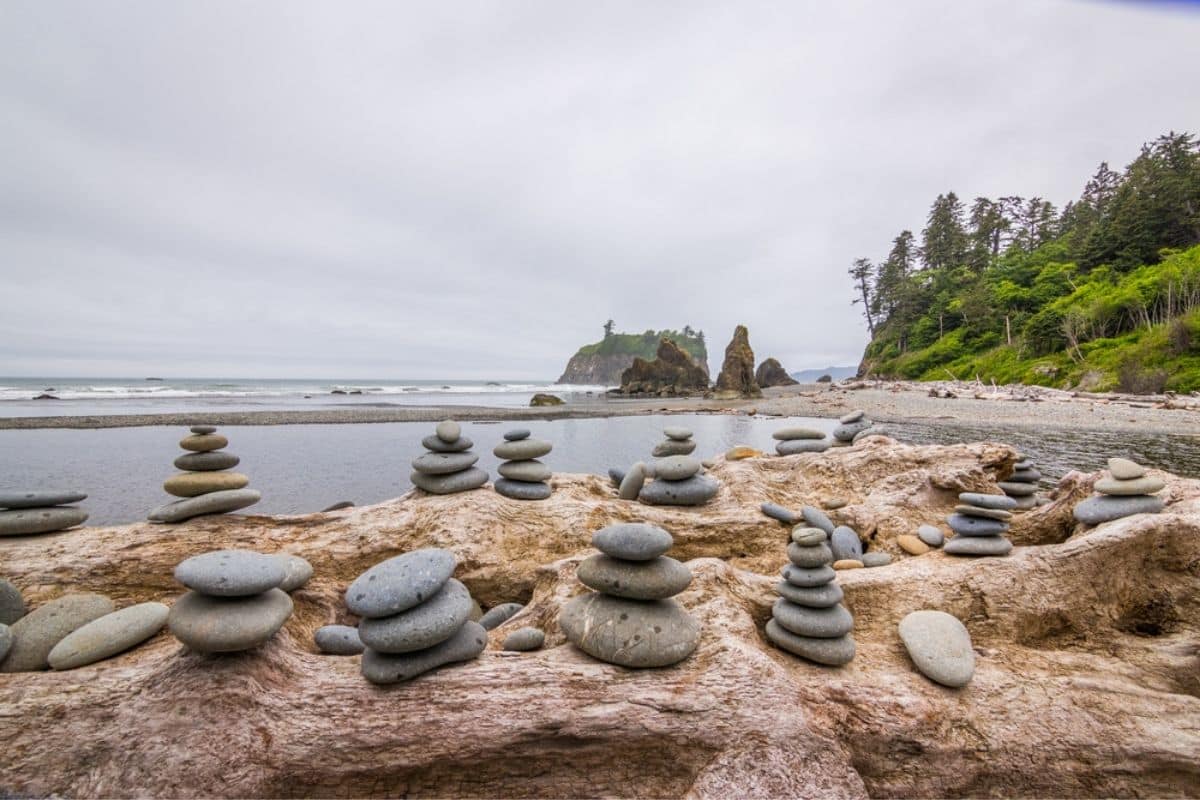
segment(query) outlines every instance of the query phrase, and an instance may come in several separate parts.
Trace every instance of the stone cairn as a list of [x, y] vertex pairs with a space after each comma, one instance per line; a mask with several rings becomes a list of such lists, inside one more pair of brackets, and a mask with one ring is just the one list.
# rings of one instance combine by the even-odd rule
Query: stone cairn
[[28, 535], [55, 532], [82, 524], [88, 517], [87, 512], [70, 504], [86, 499], [87, 493], [64, 491], [20, 491], [16, 492], [0, 492], [0, 536]]
[[773, 437], [777, 441], [776, 452], [782, 456], [814, 452], [825, 452], [831, 445], [823, 432], [817, 430], [801, 427], [788, 427], [774, 432]]
[[486, 471], [474, 466], [479, 457], [469, 449], [474, 445], [470, 439], [462, 435], [460, 425], [456, 422], [448, 420], [438, 424], [434, 434], [425, 437], [421, 444], [428, 452], [414, 459], [411, 463], [413, 471], [409, 477], [414, 486], [434, 494], [451, 494], [479, 488], [487, 482], [488, 478]]
[[694, 651], [699, 642], [700, 624], [672, 599], [691, 583], [692, 573], [688, 567], [664, 554], [672, 547], [673, 539], [667, 531], [647, 523], [624, 523], [603, 528], [594, 534], [592, 544], [602, 553], [589, 557], [580, 564], [576, 575], [583, 584], [594, 590], [573, 598], [562, 608], [559, 623], [568, 640], [589, 655], [606, 662], [630, 668], [664, 667], [682, 661]]
[[865, 417], [865, 412], [861, 410], [855, 410], [840, 418], [838, 427], [834, 430], [832, 435], [834, 440], [832, 447], [843, 447], [851, 445], [859, 435], [872, 428], [874, 424], [871, 420]]
[[496, 492], [508, 498], [518, 500], [543, 500], [550, 497], [552, 489], [548, 481], [552, 474], [550, 468], [538, 459], [550, 453], [553, 446], [548, 442], [530, 437], [530, 431], [526, 429], [515, 429], [504, 434], [505, 441], [495, 447], [493, 453], [498, 458], [506, 460], [497, 467], [501, 478], [495, 481], [494, 487]]
[[245, 488], [250, 480], [246, 475], [228, 470], [238, 465], [239, 457], [222, 449], [229, 443], [225, 436], [217, 434], [214, 426], [201, 425], [190, 428], [191, 433], [180, 441], [180, 447], [189, 452], [176, 458], [174, 466], [183, 471], [168, 478], [162, 487], [170, 494], [183, 499], [163, 505], [150, 512], [148, 519], [153, 522], [176, 523], [201, 515], [225, 513], [241, 509], [259, 502], [261, 495], [257, 490]]
[[480, 624], [470, 619], [474, 604], [469, 591], [462, 583], [451, 577], [457, 564], [455, 555], [445, 549], [427, 548], [408, 552], [377, 564], [358, 576], [347, 589], [345, 600], [350, 611], [362, 618], [358, 626], [358, 637], [364, 647], [361, 668], [362, 675], [373, 684], [387, 684], [402, 682], [444, 665], [476, 658], [486, 648], [487, 632]]
[[[654, 458], [649, 464], [638, 462], [625, 473], [618, 489], [619, 498], [628, 500], [639, 499], [645, 503], [654, 505], [698, 506], [708, 502], [716, 493], [719, 487], [715, 479], [701, 474], [704, 464], [690, 455], [696, 448], [691, 431], [680, 427], [670, 427], [663, 430], [667, 438], [653, 449]], [[654, 479], [647, 483], [648, 478]]]
[[782, 571], [783, 580], [775, 586], [780, 597], [772, 607], [772, 618], [766, 624], [766, 635], [773, 644], [791, 653], [823, 665], [842, 666], [853, 659], [857, 647], [852, 637], [853, 618], [842, 603], [843, 591], [835, 581], [836, 573], [831, 567], [833, 554], [827, 542], [828, 534], [822, 528], [799, 525], [793, 529], [787, 551], [790, 562]]
[[1017, 501], [1012, 510], [1027, 510], [1039, 505], [1036, 495], [1037, 489], [1037, 482], [1042, 478], [1041, 474], [1035, 467], [1032, 461], [1022, 455], [1019, 455], [1012, 474], [1007, 480], [997, 484], [1005, 494]]
[[1165, 487], [1165, 482], [1160, 478], [1148, 475], [1145, 467], [1125, 458], [1110, 458], [1108, 462], [1109, 476], [1098, 480], [1094, 487], [1098, 494], [1079, 503], [1074, 509], [1074, 515], [1077, 521], [1090, 526], [1140, 513], [1160, 513], [1164, 507], [1164, 501], [1155, 495]]
[[312, 576], [312, 567], [303, 558], [286, 554], [269, 555], [248, 550], [230, 549], [213, 551], [188, 558], [179, 564], [174, 571], [175, 578], [189, 590], [171, 606], [167, 622], [170, 632], [191, 650], [202, 653], [224, 653], [248, 650], [265, 643], [278, 631], [292, 614], [293, 602], [287, 592], [298, 588]]
[[1013, 511], [1017, 506], [1017, 500], [1008, 496], [966, 492], [958, 495], [959, 503], [955, 508], [955, 513], [947, 517], [946, 522], [956, 535], [944, 544], [943, 550], [948, 554], [963, 556], [1004, 556], [1011, 552], [1012, 544], [1003, 534], [1008, 530]]

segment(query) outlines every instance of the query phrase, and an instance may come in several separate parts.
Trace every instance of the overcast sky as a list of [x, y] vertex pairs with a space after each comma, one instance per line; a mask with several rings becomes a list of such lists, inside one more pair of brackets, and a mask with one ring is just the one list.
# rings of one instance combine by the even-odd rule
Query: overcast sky
[[1123, 167], [1142, 143], [1170, 129], [1200, 132], [1200, 14], [1181, 5], [1024, 0], [869, 3], [640, 2], [318, 3], [4, 1], [0, 28], [0, 375], [445, 378], [555, 378], [578, 345], [598, 339], [610, 316], [623, 331], [691, 325], [706, 331], [714, 371], [735, 324], [746, 323], [757, 357], [777, 356], [789, 370], [857, 363], [867, 336], [844, 271], [855, 256], [882, 257], [901, 228], [919, 229], [935, 195], [1041, 195], [1059, 204], [1074, 197], [1101, 159]]

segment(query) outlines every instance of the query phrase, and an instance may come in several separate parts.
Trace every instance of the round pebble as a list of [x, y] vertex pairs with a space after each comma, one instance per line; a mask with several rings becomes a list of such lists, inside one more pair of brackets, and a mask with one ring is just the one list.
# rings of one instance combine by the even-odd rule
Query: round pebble
[[503, 477], [511, 480], [529, 482], [539, 482], [548, 480], [552, 475], [551, 469], [542, 461], [531, 459], [533, 460], [510, 461], [501, 463], [498, 468], [499, 474]]
[[368, 618], [385, 617], [405, 611], [432, 597], [450, 578], [457, 564], [455, 556], [445, 549], [426, 548], [405, 553], [377, 564], [360, 575], [352, 582], [345, 595], [347, 608], [354, 614]]
[[1006, 522], [1012, 519], [1012, 512], [998, 509], [990, 509], [969, 505], [955, 505], [955, 511], [959, 514], [966, 516], [990, 519]]
[[795, 440], [782, 441], [776, 446], [776, 452], [781, 456], [787, 456], [805, 453], [823, 452], [829, 449], [831, 445], [829, 441], [824, 439], [801, 439]]
[[1000, 535], [1010, 528], [1008, 524], [1000, 521], [964, 515], [955, 513], [947, 517], [947, 524], [957, 535], [979, 537]]
[[201, 435], [212, 434], [216, 432], [217, 428], [211, 425], [198, 425], [190, 427], [190, 432], [194, 434]]
[[931, 547], [942, 547], [945, 538], [943, 532], [938, 528], [932, 525], [925, 524], [918, 527], [917, 535], [920, 540]]
[[446, 420], [441, 422], [436, 426], [435, 433], [438, 439], [447, 444], [452, 444], [458, 441], [461, 435], [461, 428], [459, 424], [452, 420]]
[[444, 442], [435, 435], [437, 434], [432, 434], [423, 438], [421, 442], [422, 446], [427, 450], [434, 452], [445, 453], [463, 452], [469, 450], [473, 445], [473, 441], [464, 436], [460, 436], [455, 442], [451, 443]]
[[479, 455], [472, 452], [450, 453], [441, 453], [429, 452], [415, 458], [410, 462], [413, 469], [426, 475], [440, 475], [456, 473], [469, 469], [478, 461]]
[[735, 461], [762, 456], [763, 452], [748, 446], [742, 445], [738, 445], [725, 452], [725, 459], [728, 461]]
[[545, 639], [544, 631], [534, 627], [523, 627], [508, 634], [504, 640], [502, 646], [502, 650], [523, 652], [536, 650], [542, 647]]
[[1111, 496], [1103, 495], [1089, 498], [1075, 506], [1073, 513], [1077, 521], [1090, 525], [1095, 525], [1140, 513], [1160, 513], [1166, 505], [1161, 498], [1153, 496]]
[[690, 455], [696, 448], [696, 442], [691, 440], [684, 440], [684, 441], [668, 439], [656, 445], [652, 452], [652, 456], [656, 457], [665, 457], [675, 455]]
[[166, 605], [156, 602], [146, 602], [121, 609], [98, 618], [78, 628], [59, 641], [48, 654], [47, 660], [50, 667], [56, 670], [73, 669], [112, 657], [145, 641], [159, 632], [167, 622], [169, 610]]
[[969, 633], [961, 621], [949, 614], [934, 610], [920, 610], [909, 614], [899, 623], [899, 635], [914, 664], [922, 674], [938, 683], [954, 688], [965, 686], [972, 679], [975, 663], [975, 656]]
[[274, 588], [260, 594], [242, 597], [215, 597], [189, 591], [176, 601], [169, 612], [168, 625], [172, 634], [190, 649], [202, 653], [236, 652], [253, 648], [267, 641], [280, 629], [292, 613], [293, 605], [291, 598], [280, 589]]
[[665, 667], [689, 657], [699, 643], [700, 624], [672, 599], [637, 601], [596, 593], [588, 593], [574, 598], [563, 607], [559, 620], [560, 627], [571, 642], [589, 655], [606, 662], [632, 668]]
[[522, 604], [514, 602], [510, 602], [501, 604], [491, 609], [480, 618], [479, 623], [485, 630], [491, 630], [501, 625], [525, 608]]
[[957, 536], [945, 543], [943, 550], [950, 555], [973, 556], [1003, 556], [1009, 554], [1012, 549], [1012, 543], [1007, 539], [1001, 536]]
[[799, 568], [794, 565], [786, 565], [782, 572], [784, 579], [790, 584], [804, 588], [810, 588], [823, 585], [835, 579], [837, 573], [829, 566], [824, 566], [812, 569]]
[[698, 460], [690, 456], [670, 456], [657, 460], [654, 465], [655, 477], [660, 480], [677, 481], [684, 480], [698, 474], [702, 467]]
[[284, 562], [277, 557], [247, 550], [228, 549], [214, 551], [191, 557], [180, 563], [174, 570], [175, 579], [190, 589], [209, 596], [238, 597], [259, 594], [279, 586], [284, 580], [286, 573]]
[[629, 561], [650, 561], [666, 553], [673, 544], [673, 539], [669, 533], [662, 528], [646, 523], [621, 523], [604, 527], [594, 533], [591, 541], [592, 545], [608, 556]]
[[285, 553], [278, 553], [273, 556], [280, 561], [284, 568], [285, 576], [278, 588], [289, 593], [304, 586], [314, 573], [312, 565], [305, 559], [297, 555]]
[[360, 638], [358, 628], [346, 625], [326, 625], [316, 630], [314, 634], [314, 640], [318, 648], [324, 653], [334, 655], [356, 655], [363, 652], [364, 646]]
[[838, 526], [830, 536], [830, 544], [835, 560], [851, 559], [859, 561], [863, 553], [862, 541], [854, 530], [846, 526]]
[[862, 559], [863, 566], [867, 568], [872, 568], [886, 566], [890, 564], [892, 560], [891, 554], [882, 551], [866, 552]]
[[[1112, 477], [1119, 480], [1131, 480], [1144, 477], [1147, 473], [1146, 468], [1126, 458], [1113, 457], [1108, 460], [1108, 467]], [[0, 498], [0, 506], [3, 506], [2, 498]]]
[[800, 522], [802, 518], [800, 514], [796, 513], [777, 504], [769, 502], [765, 502], [760, 505], [761, 512], [767, 516], [777, 520], [786, 525], [793, 526]]
[[846, 425], [858, 422], [865, 416], [865, 412], [860, 409], [856, 409], [843, 416], [839, 420], [840, 423]]
[[503, 438], [508, 441], [517, 441], [529, 438], [531, 434], [530, 429], [519, 428], [521, 429], [513, 429], [503, 434]]
[[814, 528], [803, 525], [798, 525], [791, 531], [791, 539], [793, 543], [803, 546], [810, 546], [825, 543], [828, 539], [828, 534], [824, 531], [818, 528]]

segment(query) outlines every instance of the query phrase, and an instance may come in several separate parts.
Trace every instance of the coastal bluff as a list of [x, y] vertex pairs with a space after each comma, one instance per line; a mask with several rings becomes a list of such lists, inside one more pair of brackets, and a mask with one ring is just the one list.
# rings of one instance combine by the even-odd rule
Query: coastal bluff
[[[957, 559], [938, 550], [907, 557], [897, 539], [952, 512], [960, 492], [997, 493], [1018, 459], [1012, 447], [995, 443], [916, 447], [870, 435], [851, 446], [817, 454], [712, 461], [720, 489], [703, 509], [634, 504], [619, 500], [609, 480], [594, 475], [554, 474], [550, 499], [522, 504], [485, 490], [438, 497], [417, 491], [378, 505], [299, 516], [199, 517], [171, 527], [142, 523], [5, 540], [4, 569], [36, 607], [66, 592], [100, 592], [122, 605], [172, 599], [180, 592], [171, 572], [184, 559], [219, 547], [295, 553], [312, 562], [313, 578], [293, 594], [295, 610], [272, 640], [253, 650], [221, 656], [194, 654], [165, 633], [118, 657], [70, 671], [10, 674], [0, 681], [0, 715], [7, 721], [3, 791], [14, 796], [307, 797], [461, 796], [816, 797], [957, 796], [1188, 796], [1200, 782], [1200, 697], [1195, 654], [1200, 643], [1200, 482], [1164, 474], [1166, 510], [1089, 527], [1075, 523], [1071, 511], [1102, 476], [1069, 472], [1050, 493], [1050, 502], [1013, 519], [1013, 554], [1001, 559]], [[525, 607], [493, 630], [479, 658], [396, 686], [375, 687], [361, 679], [358, 656], [321, 656], [312, 637], [321, 625], [353, 623], [342, 602], [348, 583], [377, 562], [419, 548], [445, 548], [459, 559], [455, 576], [485, 608], [516, 601]], [[674, 667], [635, 671], [597, 661], [568, 644], [557, 622], [565, 605], [585, 590], [575, 576], [597, 528], [635, 520], [670, 531], [673, 555], [695, 576], [677, 599], [701, 624], [698, 647]], [[854, 661], [839, 669], [814, 665], [771, 646], [765, 636], [789, 529], [757, 510], [765, 501], [796, 509], [830, 497], [845, 502], [829, 515], [895, 560], [887, 567], [839, 572], [858, 647]], [[974, 648], [974, 677], [961, 691], [935, 684], [916, 671], [897, 632], [900, 621], [922, 609], [938, 609], [964, 621]], [[504, 652], [503, 639], [527, 625], [545, 630], [545, 647], [533, 653]]]
[[662, 339], [668, 339], [685, 352], [692, 361], [708, 376], [707, 353], [703, 332], [694, 332], [687, 325], [682, 331], [666, 330], [658, 331], [648, 330], [640, 334], [615, 333], [608, 329], [601, 341], [582, 346], [570, 359], [556, 383], [563, 384], [613, 386], [620, 385], [623, 373], [633, 365], [635, 357], [652, 360]]

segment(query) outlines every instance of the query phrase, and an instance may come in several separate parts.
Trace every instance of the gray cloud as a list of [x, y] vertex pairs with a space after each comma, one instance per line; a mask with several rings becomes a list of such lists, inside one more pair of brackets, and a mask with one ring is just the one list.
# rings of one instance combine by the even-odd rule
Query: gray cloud
[[880, 257], [901, 228], [919, 229], [930, 200], [949, 188], [962, 195], [1039, 194], [1060, 203], [1073, 198], [1101, 159], [1123, 165], [1143, 142], [1169, 129], [1200, 130], [1200, 71], [1193, 56], [1200, 14], [1176, 7], [1034, 0], [1024, 2], [563, 4], [559, 3], [49, 3], [7, 2], [0, 36], [0, 269], [7, 292], [0, 324], [0, 374], [79, 374], [440, 378], [553, 378], [577, 345], [594, 339], [609, 316], [625, 331], [691, 324], [708, 332], [714, 367], [735, 323], [746, 322], [759, 357], [774, 355], [792, 369], [856, 362], [866, 337], [843, 272], [855, 256]]

